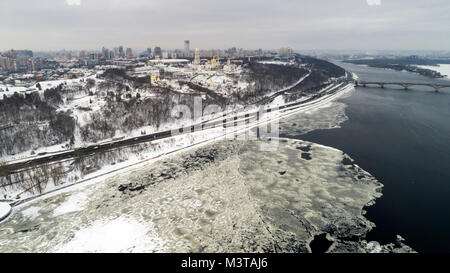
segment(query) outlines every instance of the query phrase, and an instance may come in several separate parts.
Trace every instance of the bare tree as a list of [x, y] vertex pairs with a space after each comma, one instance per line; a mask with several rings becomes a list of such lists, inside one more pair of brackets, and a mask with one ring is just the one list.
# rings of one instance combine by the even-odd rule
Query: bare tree
[[50, 172], [50, 175], [52, 178], [54, 185], [57, 186], [60, 184], [60, 181], [64, 174], [63, 167], [60, 162], [56, 167], [52, 168]]
[[31, 194], [35, 194], [35, 185], [33, 180], [34, 176], [33, 169], [29, 169], [25, 171], [27, 175], [28, 179], [24, 180], [21, 184], [18, 185], [23, 189], [23, 192], [30, 192]]
[[49, 179], [49, 175], [48, 166], [46, 165], [42, 165], [44, 166], [34, 168], [28, 171], [29, 181], [30, 179], [31, 184], [29, 189], [32, 194], [36, 192], [40, 194], [42, 194], [44, 191], [47, 185]]

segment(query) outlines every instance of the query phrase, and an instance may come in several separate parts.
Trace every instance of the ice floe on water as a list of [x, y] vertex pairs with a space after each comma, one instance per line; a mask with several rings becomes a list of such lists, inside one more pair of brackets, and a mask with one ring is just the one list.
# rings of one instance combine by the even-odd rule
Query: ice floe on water
[[312, 131], [320, 129], [330, 129], [339, 128], [340, 124], [348, 120], [348, 118], [345, 113], [346, 104], [339, 102], [332, 102], [325, 107], [317, 109], [312, 112], [303, 113], [296, 115], [294, 115], [280, 121], [279, 124], [280, 130], [280, 134], [283, 136], [295, 138], [300, 135], [305, 134]]
[[36, 201], [32, 206], [40, 209], [38, 217], [27, 217], [36, 209], [21, 207], [23, 213], [16, 213], [7, 221], [0, 224], [0, 252], [222, 252], [310, 252], [310, 242], [321, 234], [326, 234], [331, 243], [330, 252], [368, 252], [364, 236], [375, 225], [363, 217], [364, 207], [380, 196], [381, 184], [369, 174], [355, 165], [343, 152], [308, 142], [282, 138], [276, 151], [260, 151], [263, 141], [222, 141], [199, 148], [106, 180], [102, 183], [87, 186], [76, 191], [64, 193]]
[[63, 215], [64, 214], [79, 211], [83, 211], [84, 207], [88, 200], [88, 194], [82, 191], [78, 191], [80, 192], [73, 193], [69, 195], [66, 201], [58, 206], [54, 211], [53, 214], [55, 216]]
[[113, 220], [98, 220], [92, 223], [91, 225], [76, 232], [73, 238], [68, 242], [59, 246], [55, 247], [54, 252], [74, 252], [78, 253], [83, 252], [99, 252], [103, 253], [130, 252], [155, 252], [161, 244], [161, 240], [158, 238], [152, 235], [152, 231], [144, 225], [132, 219], [128, 219], [124, 217], [120, 217]]
[[22, 210], [21, 212], [23, 216], [29, 218], [30, 220], [34, 220], [35, 218], [39, 217], [40, 213], [39, 212], [41, 208], [39, 207], [32, 206]]
[[382, 185], [367, 173], [353, 165], [347, 165], [343, 163], [346, 156], [343, 152], [306, 142], [288, 139], [280, 139], [281, 144], [277, 153], [267, 152], [251, 152], [258, 150], [257, 141], [246, 146], [247, 151], [240, 167], [252, 197], [259, 205], [261, 215], [271, 232], [273, 239], [275, 251], [300, 252], [311, 251], [309, 244], [313, 237], [318, 234], [327, 233], [337, 242], [353, 237], [362, 238], [374, 225], [362, 216], [363, 208], [381, 195], [380, 190]]

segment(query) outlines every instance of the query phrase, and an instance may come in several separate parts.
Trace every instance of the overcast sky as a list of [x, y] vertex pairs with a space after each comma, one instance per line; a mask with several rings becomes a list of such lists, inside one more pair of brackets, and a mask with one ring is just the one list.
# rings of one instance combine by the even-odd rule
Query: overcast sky
[[184, 39], [191, 39], [191, 47], [198, 47], [202, 49], [235, 47], [273, 49], [288, 45], [297, 50], [320, 49], [385, 49], [450, 50], [450, 0], [253, 0], [41, 0], [0, 0], [0, 50], [17, 49], [48, 50], [71, 49], [99, 49], [103, 46], [111, 48], [118, 45], [135, 48], [153, 47], [157, 45], [167, 49], [182, 48]]

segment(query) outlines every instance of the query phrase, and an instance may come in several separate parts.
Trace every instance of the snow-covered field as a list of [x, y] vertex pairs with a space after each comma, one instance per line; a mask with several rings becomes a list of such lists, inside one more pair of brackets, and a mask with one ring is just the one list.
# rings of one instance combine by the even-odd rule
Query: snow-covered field
[[11, 206], [9, 204], [2, 202], [0, 202], [0, 221], [4, 219], [10, 214], [11, 210]]
[[259, 63], [264, 64], [269, 64], [278, 65], [287, 66], [295, 64], [295, 62], [294, 61], [290, 62], [276, 61], [259, 61]]
[[[95, 78], [96, 74], [91, 72], [90, 74], [80, 78], [74, 79], [55, 80], [45, 81], [39, 81], [33, 84], [27, 87], [19, 86], [14, 86], [10, 85], [0, 84], [0, 89], [4, 90], [0, 94], [0, 100], [2, 100], [4, 95], [8, 96], [8, 97], [12, 95], [16, 92], [20, 93], [37, 92], [41, 94], [48, 89], [54, 88], [61, 84], [66, 84], [69, 86], [80, 86], [81, 82], [90, 79]], [[38, 82], [41, 86], [41, 91], [35, 86]], [[5, 90], [8, 89], [8, 91]]]

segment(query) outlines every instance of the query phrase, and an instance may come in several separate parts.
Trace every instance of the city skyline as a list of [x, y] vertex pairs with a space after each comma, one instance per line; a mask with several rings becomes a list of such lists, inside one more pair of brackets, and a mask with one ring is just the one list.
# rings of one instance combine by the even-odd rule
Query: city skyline
[[45, 0], [39, 1], [23, 0], [19, 1], [5, 0], [0, 3], [0, 15], [3, 19], [0, 28], [4, 42], [0, 46], [0, 52], [12, 49], [30, 49], [35, 51], [76, 50], [90, 50], [121, 45], [135, 49], [144, 49], [150, 46], [159, 46], [166, 49], [183, 49], [183, 40], [191, 40], [191, 48], [197, 47], [205, 49], [238, 47], [249, 48], [275, 49], [283, 45], [289, 46], [296, 50], [325, 50], [329, 49], [352, 50], [356, 49], [367, 50], [444, 50], [450, 48], [450, 20], [447, 15], [450, 11], [450, 2], [441, 0], [423, 1], [378, 1], [356, 0], [336, 1], [324, 0], [324, 5], [317, 5], [310, 1], [238, 1], [233, 0], [222, 3], [202, 0], [186, 2], [178, 0], [164, 1], [124, 1]]

